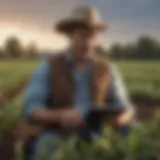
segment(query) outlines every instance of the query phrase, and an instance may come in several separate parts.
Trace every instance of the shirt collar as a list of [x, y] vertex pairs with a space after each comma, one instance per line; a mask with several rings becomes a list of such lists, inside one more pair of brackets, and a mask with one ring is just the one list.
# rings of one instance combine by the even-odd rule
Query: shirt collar
[[[66, 58], [67, 60], [70, 64], [72, 68], [76, 68], [73, 57], [71, 53], [72, 52], [67, 51], [66, 54]], [[90, 61], [89, 59], [88, 64], [86, 68], [87, 71], [91, 70], [91, 69], [93, 65], [93, 61], [91, 59]]]

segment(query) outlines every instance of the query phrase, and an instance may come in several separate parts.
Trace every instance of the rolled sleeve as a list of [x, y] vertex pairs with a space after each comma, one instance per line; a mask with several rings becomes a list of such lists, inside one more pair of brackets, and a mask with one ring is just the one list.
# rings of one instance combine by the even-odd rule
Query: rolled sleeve
[[135, 112], [134, 107], [131, 102], [130, 100], [127, 92], [123, 81], [116, 67], [112, 64], [110, 66], [111, 77], [111, 81], [109, 97], [109, 105], [114, 106], [112, 107], [117, 107], [126, 109], [126, 111], [133, 112], [133, 113]]
[[42, 63], [38, 69], [34, 72], [29, 84], [26, 89], [25, 99], [24, 102], [23, 113], [24, 117], [29, 118], [33, 116], [34, 111], [40, 107], [42, 107], [46, 106], [46, 102], [48, 97], [49, 92], [48, 81], [49, 73], [49, 69], [47, 61], [46, 61]]

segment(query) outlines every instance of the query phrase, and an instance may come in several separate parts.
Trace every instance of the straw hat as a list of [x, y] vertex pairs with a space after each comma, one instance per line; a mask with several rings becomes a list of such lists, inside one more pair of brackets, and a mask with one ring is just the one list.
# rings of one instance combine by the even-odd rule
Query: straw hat
[[104, 31], [107, 27], [104, 22], [102, 22], [99, 12], [95, 8], [87, 6], [81, 6], [83, 7], [79, 7], [74, 10], [73, 11], [70, 16], [70, 17], [64, 19], [59, 21], [56, 26], [56, 30], [58, 30], [60, 32], [67, 33], [65, 34], [72, 32], [74, 29], [81, 28], [95, 29], [100, 31]]

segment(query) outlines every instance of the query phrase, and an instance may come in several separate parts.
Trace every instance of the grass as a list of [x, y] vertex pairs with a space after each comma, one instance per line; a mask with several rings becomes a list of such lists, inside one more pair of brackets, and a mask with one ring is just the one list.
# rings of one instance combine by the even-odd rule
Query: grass
[[153, 99], [159, 99], [160, 97], [160, 65], [159, 61], [122, 61], [116, 63], [120, 70], [123, 76], [123, 78], [125, 82], [130, 94], [135, 96], [148, 97], [152, 98]]
[[2, 91], [9, 88], [15, 84], [16, 84], [22, 80], [30, 76], [35, 68], [36, 68], [39, 63], [39, 61], [31, 60], [2, 60], [4, 61], [0, 61], [0, 90], [2, 90]]
[[[159, 61], [117, 61], [119, 62], [115, 62], [115, 63], [117, 67], [120, 71], [128, 89], [130, 94], [132, 95], [149, 97], [151, 98], [160, 99], [160, 65]], [[31, 75], [33, 71], [37, 67], [40, 62], [40, 60], [36, 61], [37, 60], [6, 60], [4, 61], [0, 61], [0, 90], [4, 90], [13, 86], [19, 82], [27, 77], [31, 76]]]
[[[120, 61], [115, 63], [119, 69], [122, 74], [122, 76], [126, 83], [127, 87], [132, 95], [144, 96], [152, 97], [160, 99], [160, 63], [155, 61]], [[0, 91], [2, 91], [13, 86], [32, 74], [33, 70], [39, 65], [40, 61], [30, 60], [17, 60], [11, 61], [4, 60], [6, 61], [0, 61]], [[19, 122], [21, 117], [20, 115], [21, 108], [22, 94], [16, 98], [13, 102], [6, 102], [5, 107], [4, 113], [0, 120], [0, 130], [6, 130], [10, 128]], [[145, 154], [150, 153], [147, 149], [151, 150], [151, 143], [155, 145], [153, 146], [159, 148], [159, 135], [155, 133], [159, 133], [158, 127], [155, 129], [159, 121], [155, 123], [151, 124], [152, 128], [147, 126], [149, 133], [153, 130], [153, 133], [148, 135], [156, 135], [158, 138], [152, 137], [152, 139], [144, 136], [140, 138], [140, 132], [132, 132], [131, 139], [135, 143], [130, 143], [141, 149], [145, 149]], [[73, 155], [73, 151], [73, 150], [66, 151], [68, 152], [63, 154], [65, 159], [69, 154]], [[123, 151], [122, 147], [126, 148], [127, 145], [124, 143], [119, 145], [121, 153]], [[135, 152], [138, 154], [134, 156], [143, 156], [143, 150], [140, 152]], [[107, 140], [106, 143], [103, 139], [103, 144], [108, 146], [110, 141]], [[119, 150], [113, 154], [115, 155], [118, 153], [117, 159], [119, 159]], [[95, 155], [99, 150], [95, 150], [91, 155]], [[66, 149], [71, 149], [70, 144], [66, 144], [68, 148]], [[113, 144], [118, 144], [123, 141], [117, 141]], [[17, 155], [20, 155], [21, 152], [17, 149]], [[142, 147], [141, 142], [142, 141], [146, 142]], [[104, 152], [107, 157], [108, 154], [106, 149]], [[127, 156], [128, 154], [128, 150], [124, 150]], [[112, 151], [114, 146], [111, 146]], [[113, 141], [110, 137], [109, 140]], [[145, 144], [148, 143], [149, 147]], [[20, 157], [16, 160], [21, 159]], [[72, 156], [70, 159], [73, 159]], [[118, 138], [121, 140], [123, 139]], [[91, 150], [86, 150], [89, 151]], [[89, 153], [91, 152], [86, 152]], [[148, 154], [147, 157], [148, 159]]]

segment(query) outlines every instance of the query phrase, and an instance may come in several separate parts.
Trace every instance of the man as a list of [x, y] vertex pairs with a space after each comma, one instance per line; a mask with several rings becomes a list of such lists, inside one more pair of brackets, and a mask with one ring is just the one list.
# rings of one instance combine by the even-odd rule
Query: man
[[[112, 120], [112, 124], [116, 124], [116, 126], [124, 126], [131, 122], [134, 114], [134, 110], [129, 101], [125, 92], [125, 90], [120, 78], [114, 66], [105, 59], [96, 57], [94, 52], [97, 45], [98, 35], [106, 30], [106, 25], [101, 21], [97, 11], [93, 8], [87, 6], [83, 6], [74, 10], [70, 18], [61, 21], [57, 24], [56, 28], [58, 31], [67, 35], [70, 42], [69, 49], [54, 56], [50, 60], [43, 62], [34, 74], [28, 87], [25, 100], [24, 115], [28, 121], [33, 121], [44, 126], [53, 126], [51, 127], [46, 127], [36, 139], [35, 143], [30, 145], [34, 154], [31, 154], [30, 159], [37, 160], [40, 152], [41, 145], [62, 136], [57, 132], [57, 128], [62, 128], [68, 131], [73, 131], [85, 125], [84, 118], [88, 111], [93, 106], [100, 106], [105, 104], [111, 107], [120, 107], [126, 109], [125, 113], [113, 119]], [[48, 160], [50, 153], [54, 151], [48, 146]], [[51, 130], [47, 128], [52, 128]]]

